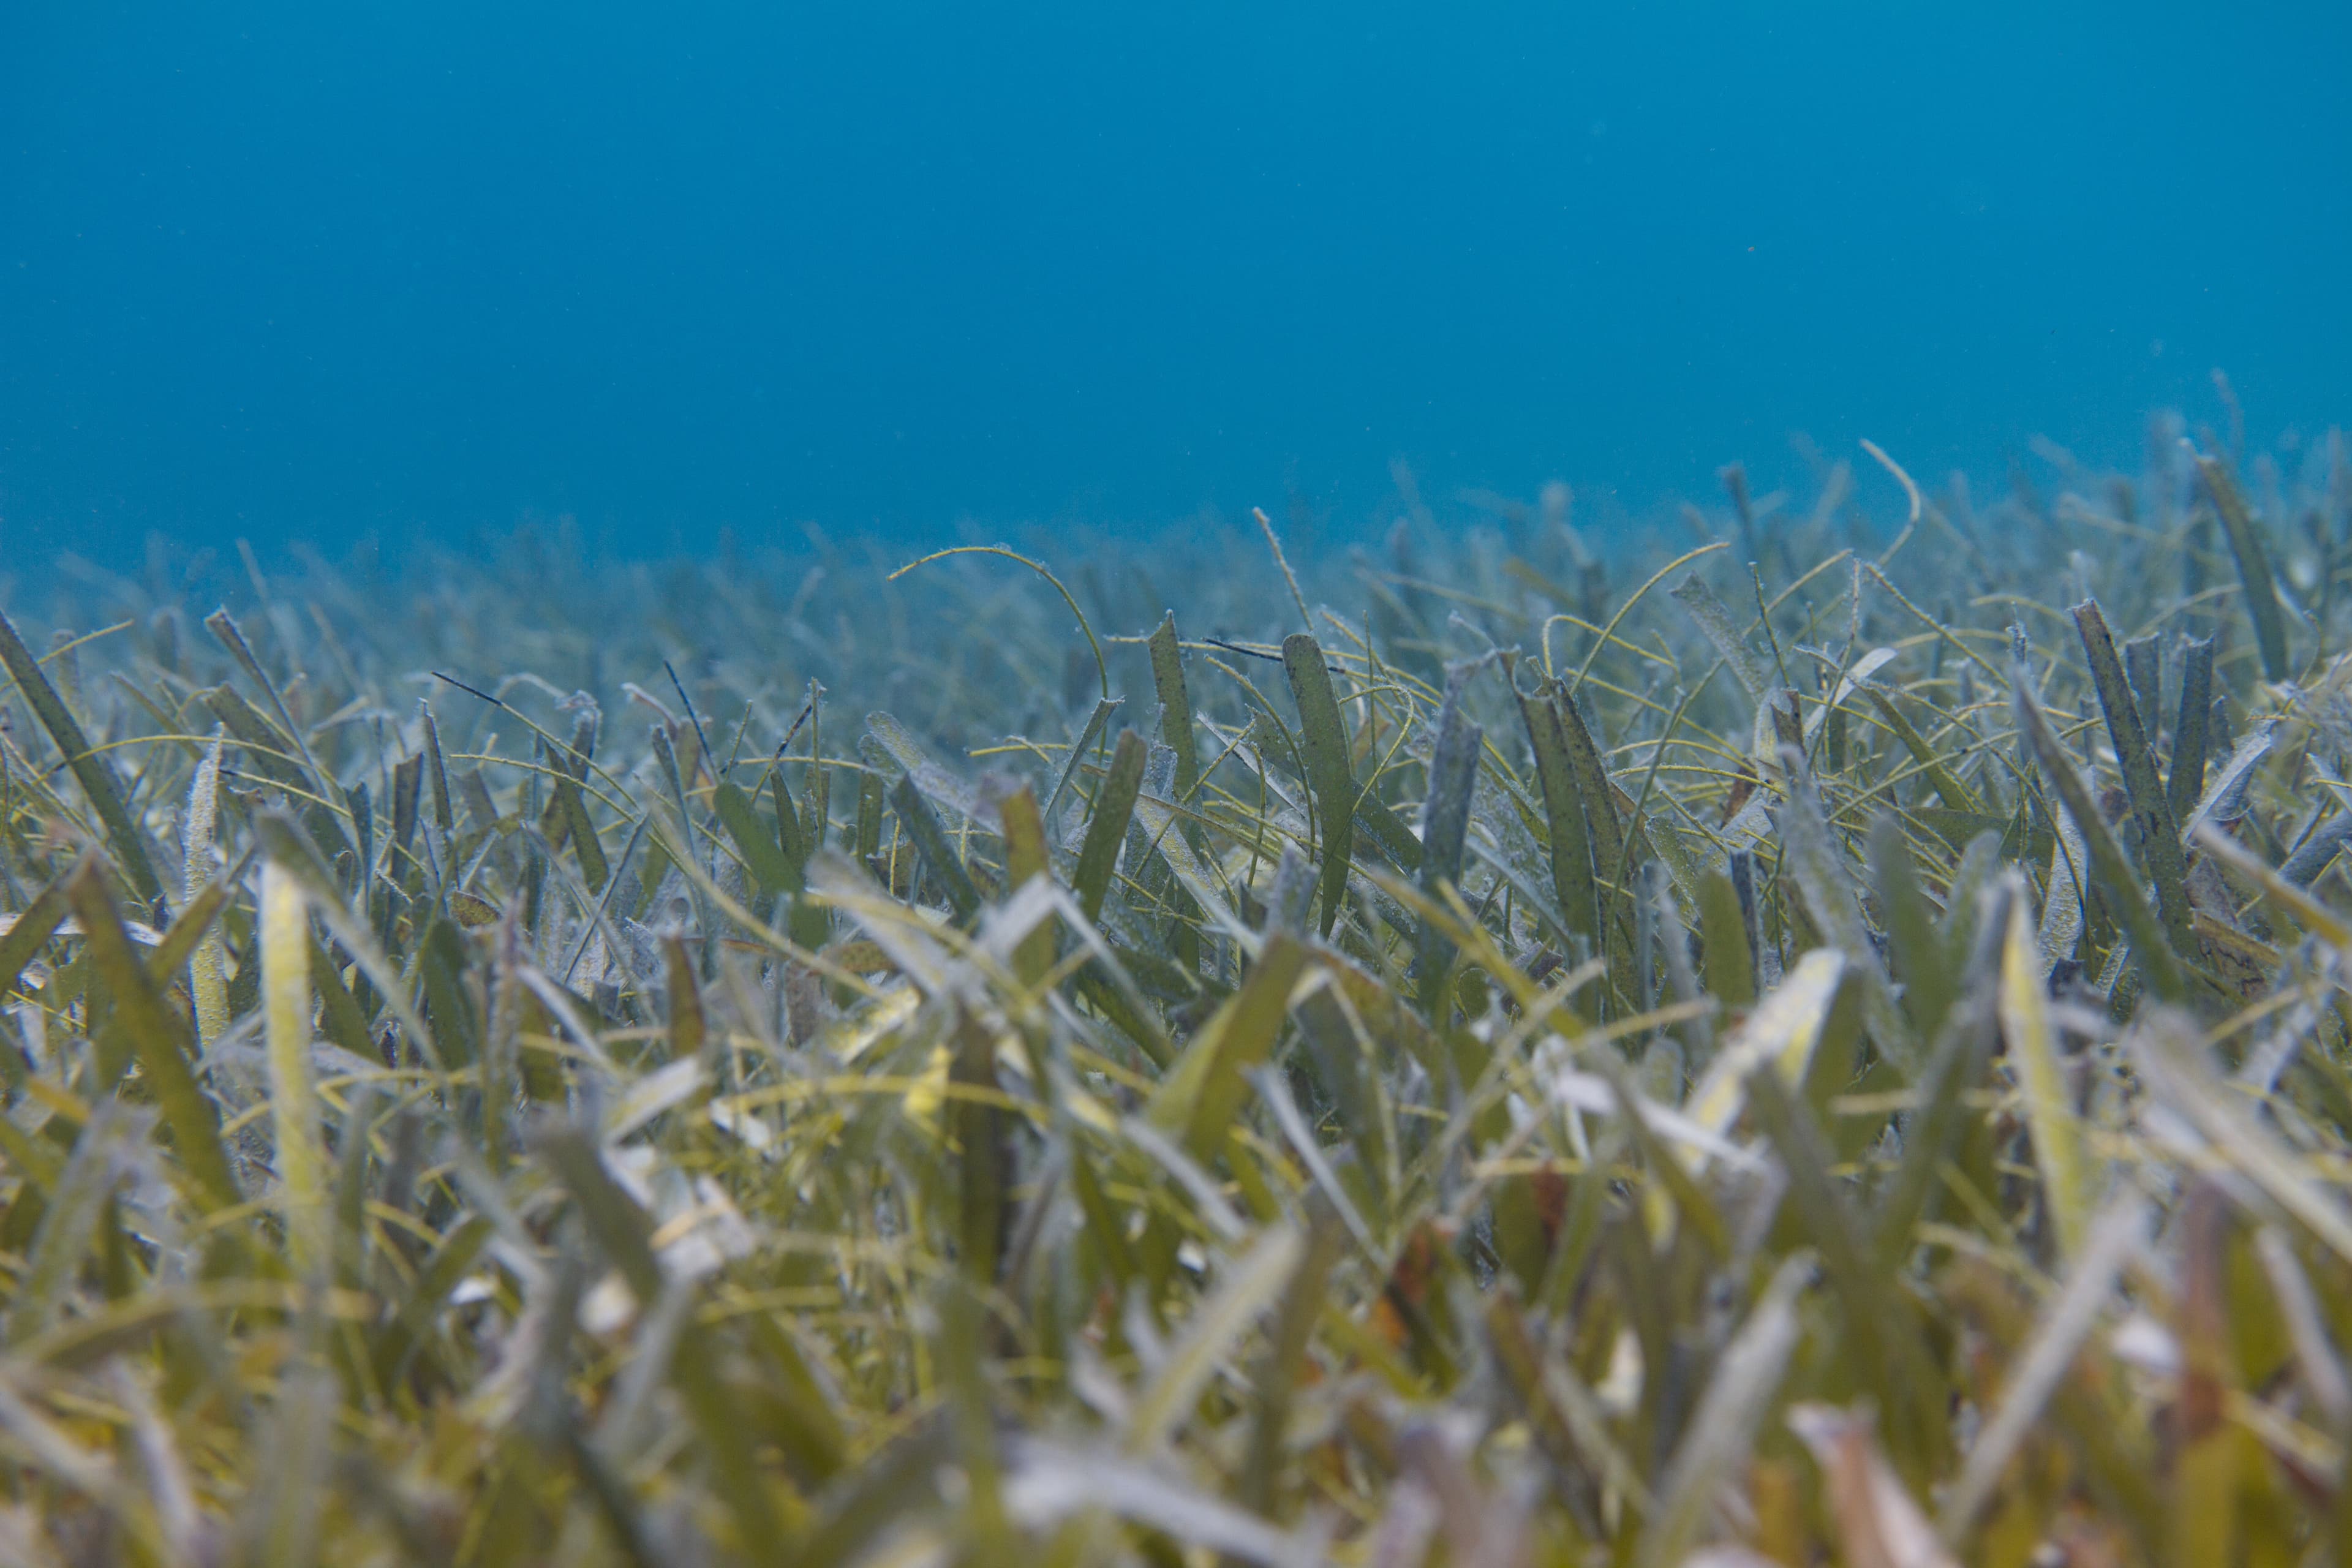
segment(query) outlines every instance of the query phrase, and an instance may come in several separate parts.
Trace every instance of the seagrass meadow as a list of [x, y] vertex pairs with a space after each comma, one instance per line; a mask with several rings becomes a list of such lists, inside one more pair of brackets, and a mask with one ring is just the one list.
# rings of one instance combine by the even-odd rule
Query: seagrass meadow
[[2352, 467], [2340, 437], [2266, 456], [2162, 429], [2143, 473], [2089, 473], [2056, 449], [1998, 500], [1919, 487], [1874, 447], [1794, 495], [1726, 494], [1653, 536], [1580, 534], [1566, 491], [1436, 517], [1410, 492], [1386, 543], [1349, 552], [1257, 521], [1165, 546], [1064, 539], [908, 558], [814, 536], [787, 555], [656, 566], [585, 565], [543, 538], [388, 575], [247, 566], [224, 591], [12, 562], [0, 662], [0, 1561], [26, 1563], [1583, 1564], [1885, 1567], [2352, 1563]]

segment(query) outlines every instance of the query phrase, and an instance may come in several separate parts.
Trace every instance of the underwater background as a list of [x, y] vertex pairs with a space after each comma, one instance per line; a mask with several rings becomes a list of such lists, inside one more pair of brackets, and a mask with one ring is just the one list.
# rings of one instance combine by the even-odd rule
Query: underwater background
[[2352, 215], [2352, 6], [2305, 5], [163, 5], [16, 0], [0, 5], [0, 540], [16, 572], [62, 551], [127, 564], [152, 531], [194, 548], [467, 544], [567, 514], [595, 550], [631, 557], [793, 538], [800, 523], [911, 546], [1037, 523], [1153, 527], [1264, 506], [1296, 529], [1369, 535], [1405, 472], [1435, 497], [1573, 483], [1581, 521], [1653, 515], [1744, 459], [1760, 489], [1867, 436], [1925, 478], [1958, 468], [1999, 485], [2042, 435], [2096, 463], [2135, 463], [2152, 406], [2227, 427], [2226, 370], [2255, 448], [2294, 448], [2345, 417]]

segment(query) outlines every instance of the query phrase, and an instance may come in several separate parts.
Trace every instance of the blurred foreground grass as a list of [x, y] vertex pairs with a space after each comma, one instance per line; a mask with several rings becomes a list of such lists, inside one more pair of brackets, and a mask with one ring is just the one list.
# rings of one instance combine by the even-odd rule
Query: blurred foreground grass
[[319, 566], [241, 585], [239, 613], [195, 617], [174, 589], [101, 576], [14, 587], [0, 710], [0, 1561], [32, 1563], [1063, 1563], [2190, 1564], [2352, 1562], [2352, 894], [2336, 853], [2352, 832], [2352, 488], [2342, 443], [2242, 466], [2210, 441], [2163, 444], [2131, 479], [2057, 465], [2063, 494], [1924, 498], [1874, 450], [1806, 498], [1728, 496], [1674, 543], [1595, 553], [1559, 493], [1444, 529], [1416, 501], [1382, 553], [1280, 555], [1271, 529], [1151, 550], [950, 553], [901, 574], [816, 540], [794, 563], [587, 571], [545, 552], [362, 585]]

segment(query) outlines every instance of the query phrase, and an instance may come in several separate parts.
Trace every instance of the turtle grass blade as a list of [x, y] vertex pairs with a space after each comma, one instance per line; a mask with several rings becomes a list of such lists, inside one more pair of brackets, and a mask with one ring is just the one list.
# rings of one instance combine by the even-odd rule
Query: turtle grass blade
[[[183, 896], [190, 901], [165, 937], [164, 950], [172, 948], [172, 936], [191, 926], [200, 935], [189, 958], [190, 985], [200, 1047], [218, 1040], [229, 1024], [225, 948], [213, 925], [226, 901], [228, 882], [211, 881], [218, 823], [219, 784], [226, 731], [217, 730], [197, 767], [182, 827], [184, 852]], [[167, 976], [179, 966], [159, 952], [157, 973]], [[223, 903], [207, 907], [213, 889], [220, 889]]]
[[1961, 1471], [1944, 1501], [1939, 1527], [1947, 1541], [1958, 1545], [1966, 1537], [2000, 1479], [2002, 1470], [2037, 1422], [2096, 1322], [2126, 1266], [2145, 1242], [2150, 1216], [2147, 1199], [2127, 1192], [2088, 1225], [2082, 1251], [2005, 1381], [2000, 1404], [1979, 1431], [1963, 1461]]
[[2012, 888], [2000, 958], [1998, 1008], [2003, 1037], [2020, 1084], [2044, 1205], [2062, 1257], [2071, 1261], [2079, 1256], [2089, 1237], [2096, 1178], [2052, 1020], [2039, 944], [2021, 890]]
[[0, 996], [15, 990], [27, 964], [58, 930], [69, 912], [65, 878], [45, 886], [0, 936]]
[[99, 817], [108, 841], [134, 892], [159, 916], [163, 903], [163, 889], [141, 832], [126, 806], [115, 779], [102, 757], [92, 751], [79, 725], [24, 642], [11, 618], [0, 611], [0, 664], [5, 664], [22, 695], [53, 741]]
[[2194, 838], [2205, 826], [2231, 822], [2242, 813], [2256, 768], [2275, 743], [2277, 726], [2267, 724], [2245, 736], [2236, 743], [2230, 757], [2219, 767], [2183, 825], [2185, 836]]
[[231, 654], [239, 667], [269, 700], [284, 740], [301, 752], [307, 773], [320, 788], [330, 787], [328, 779], [310, 753], [299, 725], [287, 704], [276, 682], [267, 674], [235, 619], [222, 607], [205, 617], [205, 625]]
[[1352, 830], [1360, 790], [1352, 770], [1348, 737], [1326, 658], [1318, 641], [1308, 633], [1287, 636], [1283, 644], [1283, 667], [1299, 714], [1309, 781], [1314, 795], [1319, 837], [1317, 848], [1321, 864], [1319, 931], [1328, 938], [1344, 901], [1352, 850]]
[[1554, 890], [1565, 925], [1571, 935], [1582, 937], [1597, 950], [1601, 936], [1599, 905], [1591, 841], [1575, 766], [1559, 709], [1548, 698], [1520, 694], [1517, 702], [1534, 754], [1545, 814]]
[[1217, 1290], [1202, 1301], [1170, 1348], [1155, 1376], [1137, 1395], [1126, 1425], [1122, 1445], [1130, 1455], [1154, 1454], [1183, 1422], [1221, 1364], [1263, 1310], [1277, 1300], [1307, 1249], [1307, 1241], [1296, 1226], [1285, 1224], [1266, 1227], [1245, 1255], [1236, 1260]]
[[1862, 982], [1864, 1005], [1877, 1047], [1906, 1078], [1917, 1069], [1919, 1048], [1916, 1035], [1896, 1004], [1878, 951], [1863, 920], [1859, 898], [1838, 843], [1832, 835], [1812, 783], [1797, 776], [1790, 784], [1780, 824], [1785, 865], [1802, 893], [1808, 911], [1821, 930], [1844, 953]]
[[410, 1001], [410, 985], [368, 926], [343, 900], [341, 891], [291, 818], [278, 812], [263, 812], [255, 818], [256, 834], [271, 858], [302, 885], [310, 898], [310, 906], [367, 978], [426, 1062], [438, 1070], [442, 1064], [435, 1035]]
[[1051, 825], [1065, 795], [1078, 773], [1084, 754], [1094, 744], [1111, 717], [1122, 704], [1123, 699], [1104, 698], [1097, 700], [1086, 723], [1072, 744], [1043, 810], [1044, 819]]
[[1761, 702], [1773, 683], [1734, 625], [1727, 608], [1703, 578], [1694, 572], [1669, 592], [1669, 596], [1682, 605], [1689, 616], [1726, 661], [1750, 703]]
[[761, 819], [758, 813], [741, 787], [730, 780], [719, 783], [713, 794], [713, 806], [718, 816], [761, 890], [772, 898], [795, 894], [799, 886], [798, 868]]
[[1821, 1253], [1824, 1273], [1841, 1301], [1845, 1334], [1887, 1402], [1888, 1433], [1896, 1464], [1916, 1484], [1934, 1472], [1949, 1438], [1943, 1387], [1922, 1340], [1916, 1313], [1894, 1280], [1878, 1271], [1873, 1248], [1831, 1173], [1833, 1153], [1805, 1104], [1790, 1092], [1774, 1063], [1759, 1065], [1748, 1077], [1748, 1101], [1787, 1173], [1789, 1206], [1799, 1231]]
[[1163, 740], [1175, 752], [1174, 787], [1179, 802], [1190, 802], [1200, 778], [1192, 710], [1182, 663], [1182, 656], [1172, 611], [1168, 613], [1148, 640], [1156, 693], [1161, 709], [1160, 726]]
[[1148, 1121], [1164, 1131], [1175, 1134], [1193, 1159], [1206, 1160], [1222, 1143], [1247, 1097], [1247, 1073], [1270, 1057], [1287, 1013], [1292, 990], [1305, 965], [1307, 951], [1299, 942], [1279, 933], [1268, 938], [1241, 990], [1224, 1002], [1187, 1045], [1157, 1089], [1147, 1110]]
[[1660, 1494], [1636, 1562], [1643, 1568], [1678, 1568], [1707, 1524], [1727, 1479], [1750, 1459], [1752, 1448], [1801, 1336], [1797, 1303], [1810, 1281], [1814, 1260], [1801, 1253], [1781, 1263], [1717, 1363], [1716, 1371], [1660, 1481]]
[[1727, 1007], [1748, 1007], [1756, 1000], [1755, 956], [1737, 887], [1727, 874], [1711, 869], [1701, 879], [1698, 900], [1703, 964], [1702, 987]]
[[2158, 633], [2148, 633], [2123, 643], [2121, 652], [2136, 712], [2149, 738], [2153, 741], [2163, 721], [2163, 639]]
[[1149, 749], [1142, 738], [1130, 729], [1122, 731], [1110, 765], [1096, 795], [1073, 877], [1073, 889], [1088, 921], [1099, 920], [1142, 784]]
[[445, 753], [441, 745], [436, 719], [428, 701], [420, 700], [418, 706], [425, 756], [427, 762], [426, 779], [429, 783], [435, 826], [446, 837], [455, 829], [454, 807]]
[[1368, 788], [1359, 793], [1355, 812], [1356, 824], [1370, 834], [1374, 844], [1394, 865], [1409, 872], [1417, 872], [1422, 867], [1423, 844], [1395, 810]]
[[2149, 906], [2127, 859], [2021, 671], [2011, 687], [2018, 724], [2047, 779], [2081, 831], [2090, 859], [2093, 878], [2122, 922], [2151, 990], [2161, 999], [2177, 1002], [2186, 997], [2188, 986], [2182, 960], [2156, 910]]
[[1962, 974], [1958, 1000], [1946, 1011], [1916, 1087], [1917, 1107], [1903, 1131], [1901, 1161], [1879, 1196], [1875, 1227], [1880, 1268], [1891, 1272], [1899, 1268], [1914, 1248], [1916, 1228], [1942, 1182], [1944, 1168], [1966, 1132], [1970, 1111], [1964, 1097], [1982, 1083], [1998, 1043], [1998, 990], [2010, 922], [2009, 901], [2021, 895], [2014, 879], [2003, 879], [1988, 894], [1992, 904], [1978, 927], [1978, 944]]
[[299, 763], [299, 758], [285, 749], [291, 743], [276, 725], [231, 686], [223, 684], [201, 689], [195, 696], [215, 719], [217, 728], [245, 751], [254, 773], [279, 787], [309, 794], [312, 787]]
[[[702, 1332], [693, 1325], [683, 1328], [672, 1351], [671, 1375], [688, 1416], [702, 1441], [721, 1497], [747, 1542], [773, 1542], [782, 1539], [782, 1522], [751, 1449], [740, 1440], [744, 1425]], [[532, 1142], [572, 1195], [597, 1246], [620, 1274], [641, 1308], [651, 1309], [661, 1296], [665, 1274], [653, 1245], [654, 1229], [645, 1215], [606, 1169], [594, 1143], [583, 1131], [568, 1123], [549, 1123], [539, 1129]]]
[[1971, 816], [1984, 816], [1982, 805], [1895, 701], [1893, 695], [1873, 683], [1864, 683], [1862, 689], [1885, 722], [1917, 763], [1923, 774], [1948, 810]]
[[2248, 1178], [2305, 1230], [2340, 1258], [2352, 1262], [2352, 1210], [2305, 1170], [2295, 1153], [2240, 1105], [2242, 1098], [2230, 1090], [2215, 1072], [2195, 1021], [2174, 1010], [2159, 1010], [2141, 1019], [2132, 1037], [2136, 1061], [2159, 1101], [2188, 1120], [2212, 1145], [2221, 1157]]
[[1535, 1445], [1549, 1461], [1566, 1508], [1588, 1533], [1602, 1534], [1599, 1490], [1590, 1472], [1597, 1469], [1638, 1514], [1648, 1515], [1655, 1505], [1642, 1474], [1615, 1441], [1600, 1404], [1557, 1358], [1547, 1358], [1515, 1294], [1506, 1287], [1491, 1292], [1486, 1307], [1486, 1341], [1500, 1379], [1528, 1419]]
[[[567, 839], [579, 864], [582, 879], [591, 892], [602, 890], [611, 869], [586, 805], [581, 781], [566, 773], [555, 780], [551, 806], [562, 815]], [[576, 765], [585, 768], [585, 760], [575, 753]]]
[[2181, 846], [2180, 826], [2171, 808], [2152, 745], [2104, 615], [2095, 602], [2085, 600], [2072, 610], [2137, 826], [2142, 857], [2156, 892], [2158, 912], [2176, 952], [2188, 955], [2198, 951], [2186, 886], [2187, 867]]
[[1014, 1149], [1003, 1112], [992, 1101], [998, 1092], [994, 1036], [967, 1014], [959, 1018], [951, 1052], [949, 1084], [961, 1091], [947, 1109], [952, 1143], [961, 1152], [957, 1184], [960, 1206], [959, 1260], [971, 1283], [984, 1289], [995, 1284], [1005, 1246]]
[[2205, 852], [2252, 883], [2278, 910], [2290, 917], [2296, 925], [2338, 948], [2352, 948], [2352, 921], [2319, 901], [2306, 888], [2290, 879], [2242, 844], [2210, 823], [2192, 826], [2191, 839]]
[[2203, 791], [2212, 714], [2212, 681], [2216, 638], [2189, 639], [2184, 647], [2182, 683], [2166, 794], [2175, 819], [2186, 829], [2190, 816]]
[[[1616, 789], [1607, 772], [1603, 758], [1573, 694], [1561, 691], [1551, 700], [1566, 747], [1576, 794], [1580, 800], [1595, 872], [1614, 885], [1622, 884], [1626, 868], [1625, 831], [1617, 816]], [[1622, 886], [1615, 897], [1622, 902]]]
[[970, 921], [978, 912], [982, 900], [978, 889], [925, 793], [917, 785], [911, 773], [903, 774], [891, 791], [890, 803], [922, 858], [925, 868], [946, 899], [958, 921]]
[[200, 1088], [184, 1038], [185, 1031], [133, 948], [101, 871], [94, 860], [86, 860], [67, 883], [67, 896], [81, 926], [91, 962], [110, 1002], [101, 1047], [101, 1077], [109, 1089], [135, 1058], [173, 1136], [174, 1150], [194, 1181], [200, 1207], [207, 1213], [244, 1200], [222, 1141], [217, 1106]]
[[1253, 1405], [1240, 1498], [1253, 1511], [1272, 1519], [1284, 1469], [1293, 1400], [1307, 1365], [1312, 1337], [1326, 1303], [1327, 1278], [1342, 1251], [1343, 1231], [1328, 1215], [1308, 1225], [1305, 1241], [1277, 1306], [1273, 1335], [1253, 1379]]
[[1898, 820], [1890, 813], [1880, 813], [1872, 820], [1867, 843], [1879, 911], [1894, 976], [1904, 987], [1904, 1006], [1919, 1038], [1934, 1038], [1954, 997], [1956, 979], [1938, 942], [1911, 848]]
[[[1449, 700], [1442, 710], [1433, 756], [1429, 765], [1430, 787], [1423, 811], [1420, 885], [1433, 902], [1442, 898], [1441, 888], [1458, 886], [1462, 879], [1465, 842], [1484, 732], [1464, 715], [1457, 701]], [[1425, 917], [1419, 924], [1418, 958], [1422, 1010], [1437, 1025], [1445, 1022], [1441, 1004], [1454, 944]]]
[[284, 791], [299, 805], [302, 819], [322, 850], [331, 857], [352, 847], [341, 818], [305, 770], [300, 757], [285, 750], [289, 743], [275, 725], [230, 686], [224, 684], [201, 690], [197, 696], [229, 738], [242, 748], [257, 775]]
[[450, 1295], [459, 1288], [496, 1235], [496, 1225], [485, 1215], [469, 1215], [455, 1222], [425, 1258], [393, 1316], [377, 1333], [370, 1352], [371, 1368], [379, 1385], [388, 1382], [406, 1368], [410, 1359], [428, 1341], [434, 1323]]
[[131, 1163], [131, 1151], [144, 1135], [143, 1121], [149, 1113], [111, 1103], [100, 1106], [81, 1129], [69, 1160], [47, 1185], [47, 1200], [29, 1252], [12, 1292], [6, 1316], [5, 1341], [18, 1346], [47, 1329], [58, 1315], [98, 1237], [116, 1186]]
[[296, 875], [273, 859], [263, 866], [260, 932], [269, 1098], [274, 1131], [274, 1160], [281, 1185], [290, 1257], [298, 1279], [322, 1279], [332, 1258], [331, 1207], [320, 1103], [311, 1057], [310, 960], [312, 952], [305, 892]]
[[[1052, 869], [1045, 824], [1034, 786], [1026, 784], [999, 804], [1005, 847], [1005, 879], [1008, 890], [1017, 893], [1035, 878], [1051, 879]], [[1052, 964], [1055, 942], [1050, 921], [1042, 921], [1015, 946], [1013, 969], [1024, 986], [1037, 986]]]
[[2220, 517], [2244, 589], [2247, 612], [2252, 623], [2265, 679], [2273, 681], [2286, 680], [2292, 676], [2284, 619], [2269, 556], [2259, 528], [2228, 469], [2220, 460], [2201, 452], [2194, 452], [2194, 460], [2203, 485]]

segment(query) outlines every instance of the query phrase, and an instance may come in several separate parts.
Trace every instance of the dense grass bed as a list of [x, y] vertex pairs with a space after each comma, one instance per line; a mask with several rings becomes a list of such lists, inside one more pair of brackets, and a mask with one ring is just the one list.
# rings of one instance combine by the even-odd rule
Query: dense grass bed
[[1251, 523], [1143, 548], [1049, 541], [906, 562], [814, 538], [787, 555], [660, 568], [586, 568], [545, 540], [380, 578], [248, 565], [220, 614], [163, 564], [141, 581], [14, 567], [0, 693], [0, 1560], [35, 1563], [1298, 1563], [2262, 1564], [2352, 1560], [2352, 1011], [2347, 1011], [2352, 482], [2340, 440], [2249, 461], [2209, 436], [2124, 479], [2053, 460], [1994, 505], [1920, 490], [1874, 449], [1796, 496], [1727, 495], [1672, 538], [1599, 548], [1559, 490], [1440, 521], [1414, 500], [1383, 548], [1349, 553]]

